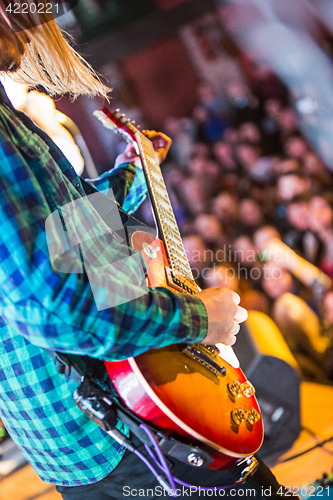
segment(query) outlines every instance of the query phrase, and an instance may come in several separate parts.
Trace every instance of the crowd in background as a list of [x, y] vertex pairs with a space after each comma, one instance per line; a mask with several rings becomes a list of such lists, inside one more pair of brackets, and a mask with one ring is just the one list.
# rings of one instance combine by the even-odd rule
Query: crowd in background
[[[324, 287], [316, 279], [310, 282], [298, 279], [298, 275], [278, 260], [267, 257], [265, 242], [271, 238], [277, 238], [321, 271], [317, 275], [333, 278], [333, 208], [332, 173], [312, 148], [298, 127], [297, 113], [290, 103], [287, 89], [273, 74], [263, 68], [257, 72], [257, 80], [251, 91], [241, 82], [233, 81], [218, 95], [207, 81], [199, 82], [197, 89], [198, 103], [187, 118], [168, 117], [163, 130], [174, 139], [168, 162], [162, 167], [168, 190], [189, 260], [195, 277], [202, 287], [226, 286], [241, 293], [243, 307], [264, 312], [276, 320], [296, 356], [300, 359], [304, 374], [313, 378], [332, 378], [332, 356], [329, 349], [333, 319], [333, 294], [328, 285], [330, 280], [326, 278]], [[153, 224], [146, 204], [142, 212], [148, 224]], [[316, 326], [308, 331], [312, 320]]]

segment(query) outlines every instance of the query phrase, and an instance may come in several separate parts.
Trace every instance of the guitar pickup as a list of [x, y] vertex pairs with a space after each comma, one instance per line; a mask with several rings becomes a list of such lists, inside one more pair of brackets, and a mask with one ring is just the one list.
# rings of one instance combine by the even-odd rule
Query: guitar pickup
[[201, 365], [210, 370], [217, 378], [219, 373], [224, 376], [226, 375], [226, 368], [223, 366], [221, 366], [216, 362], [208, 355], [203, 352], [195, 345], [187, 345], [182, 351], [182, 353], [190, 357]]

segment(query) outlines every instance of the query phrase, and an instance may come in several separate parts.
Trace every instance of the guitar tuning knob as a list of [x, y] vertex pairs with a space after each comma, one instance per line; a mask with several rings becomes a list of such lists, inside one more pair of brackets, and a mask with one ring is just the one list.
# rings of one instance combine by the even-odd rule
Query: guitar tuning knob
[[130, 123], [135, 124], [136, 123], [135, 120], [131, 120], [133, 121]]
[[118, 113], [120, 112], [120, 109], [118, 107], [115, 112]]
[[121, 117], [124, 118], [126, 116], [124, 112], [122, 115], [121, 113]]

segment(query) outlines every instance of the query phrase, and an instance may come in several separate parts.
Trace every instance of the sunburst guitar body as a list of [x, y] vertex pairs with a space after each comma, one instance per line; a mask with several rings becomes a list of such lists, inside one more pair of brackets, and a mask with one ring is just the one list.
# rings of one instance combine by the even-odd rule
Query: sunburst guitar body
[[[123, 402], [137, 415], [169, 434], [176, 436], [185, 442], [199, 446], [210, 454], [213, 459], [208, 467], [212, 469], [225, 469], [235, 466], [254, 454], [261, 446], [263, 439], [263, 424], [254, 388], [246, 378], [231, 347], [220, 344], [214, 346], [199, 344], [175, 344], [163, 348], [150, 350], [138, 356], [115, 362], [105, 362], [110, 377]], [[132, 233], [132, 246], [143, 254], [148, 268], [148, 284], [152, 287], [162, 286], [178, 293], [194, 294], [200, 291], [193, 278], [167, 193], [159, 165], [156, 160], [151, 142], [119, 113], [112, 113], [105, 108], [96, 114], [106, 127], [119, 131], [136, 146], [142, 163], [161, 238], [140, 230]]]

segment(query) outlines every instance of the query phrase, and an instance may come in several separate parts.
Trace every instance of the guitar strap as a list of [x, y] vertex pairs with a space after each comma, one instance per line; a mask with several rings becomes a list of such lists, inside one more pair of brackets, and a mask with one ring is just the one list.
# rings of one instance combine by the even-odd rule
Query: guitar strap
[[[136, 436], [144, 445], [151, 446], [151, 441], [147, 434], [139, 425], [147, 423], [129, 410], [119, 397], [105, 368], [103, 361], [85, 356], [66, 354], [44, 349], [52, 358], [59, 373], [71, 378], [80, 385], [74, 394], [74, 398], [82, 411], [86, 414], [106, 431], [115, 426], [119, 420], [129, 428], [130, 432]], [[186, 444], [172, 437], [168, 436], [159, 429], [150, 424], [148, 424], [159, 439], [159, 447], [163, 453], [188, 464], [188, 456], [199, 455], [204, 461], [205, 468], [213, 460], [207, 452], [197, 447]]]

